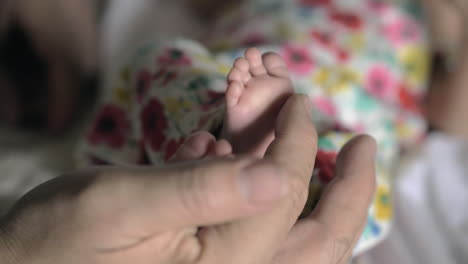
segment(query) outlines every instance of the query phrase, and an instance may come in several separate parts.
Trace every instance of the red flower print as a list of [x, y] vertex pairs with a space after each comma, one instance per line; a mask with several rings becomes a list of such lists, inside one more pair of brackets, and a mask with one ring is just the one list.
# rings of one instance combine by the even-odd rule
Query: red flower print
[[165, 51], [165, 53], [158, 58], [157, 61], [158, 64], [166, 66], [189, 66], [191, 65], [191, 61], [189, 57], [181, 50], [176, 48], [170, 48]]
[[184, 142], [185, 140], [184, 138], [180, 138], [180, 139], [176, 141], [175, 139], [170, 140], [166, 146], [165, 155], [164, 160], [167, 161], [171, 158], [172, 158], [179, 148]]
[[123, 146], [126, 140], [128, 132], [129, 126], [127, 119], [123, 110], [114, 105], [109, 104], [104, 106], [98, 114], [93, 125], [91, 130], [88, 135], [88, 141], [93, 145], [97, 145], [103, 143], [107, 144], [113, 148], [119, 148]]
[[336, 11], [332, 12], [331, 11], [330, 17], [333, 21], [346, 27], [353, 30], [357, 30], [361, 28], [363, 23], [360, 17], [354, 14]]
[[137, 92], [137, 101], [141, 103], [143, 99], [146, 95], [150, 88], [153, 80], [153, 76], [150, 72], [146, 70], [142, 70], [142, 71], [138, 73], [137, 80], [136, 88]]
[[282, 53], [286, 63], [290, 70], [300, 75], [306, 75], [311, 71], [314, 66], [314, 61], [309, 51], [306, 46], [292, 45], [286, 45], [284, 48]]
[[312, 7], [317, 6], [330, 6], [332, 4], [332, 0], [300, 0], [300, 4], [305, 5], [303, 6], [308, 6]]
[[154, 151], [160, 151], [165, 140], [165, 131], [168, 127], [168, 123], [164, 113], [164, 109], [162, 104], [156, 99], [152, 99], [144, 108], [140, 116], [143, 128], [143, 132], [144, 142], [149, 143], [151, 147]]
[[406, 86], [407, 85], [401, 84], [403, 85], [400, 85], [398, 97], [400, 105], [405, 109], [409, 111], [411, 111], [415, 113], [422, 113], [421, 105], [417, 97], [411, 94]]
[[334, 46], [335, 41], [332, 35], [328, 33], [315, 30], [314, 30], [310, 33], [312, 38], [323, 46], [327, 47], [331, 47]]
[[335, 171], [337, 154], [336, 152], [328, 152], [320, 150], [318, 150], [316, 158], [315, 167], [319, 170], [318, 175], [319, 178], [322, 183], [327, 184], [333, 180]]
[[339, 47], [336, 42], [333, 36], [329, 33], [315, 30], [312, 30], [310, 34], [313, 40], [317, 42], [322, 46], [332, 51], [336, 54], [336, 56], [340, 61], [341, 62], [345, 62], [349, 60], [350, 55], [347, 51]]

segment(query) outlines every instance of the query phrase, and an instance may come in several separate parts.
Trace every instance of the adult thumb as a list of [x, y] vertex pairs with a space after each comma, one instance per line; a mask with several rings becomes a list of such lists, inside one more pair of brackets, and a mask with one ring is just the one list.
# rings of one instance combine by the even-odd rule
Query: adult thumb
[[[112, 181], [106, 181], [109, 185], [125, 186], [126, 190], [122, 196], [119, 192], [106, 194], [107, 197], [112, 197], [114, 204], [128, 204], [126, 212], [128, 217], [138, 224], [156, 231], [161, 231], [173, 228], [214, 225], [228, 222], [250, 216], [273, 207], [288, 193], [288, 182], [284, 173], [270, 162], [247, 158], [215, 160], [182, 165], [161, 169], [132, 169], [125, 172], [121, 170], [110, 174]], [[105, 190], [116, 190], [120, 189], [109, 186]], [[154, 230], [156, 227], [164, 230]]]

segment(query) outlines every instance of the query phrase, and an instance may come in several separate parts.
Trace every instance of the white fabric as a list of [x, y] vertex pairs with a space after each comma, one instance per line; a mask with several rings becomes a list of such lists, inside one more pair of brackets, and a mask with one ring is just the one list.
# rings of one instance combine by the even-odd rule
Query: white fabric
[[395, 211], [396, 217], [394, 227], [388, 239], [374, 249], [366, 253], [359, 258], [359, 263], [393, 264], [397, 263], [402, 264], [427, 263], [431, 264], [468, 263], [468, 207], [468, 142], [454, 139], [442, 134], [432, 134], [418, 152], [416, 156], [409, 161], [400, 172], [394, 187], [395, 199]]

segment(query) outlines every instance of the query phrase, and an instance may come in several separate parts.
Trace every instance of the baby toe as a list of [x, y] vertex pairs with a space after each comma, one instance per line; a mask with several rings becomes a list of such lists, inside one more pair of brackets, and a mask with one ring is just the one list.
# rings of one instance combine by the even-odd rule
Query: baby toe
[[265, 67], [269, 74], [274, 76], [281, 77], [289, 77], [289, 72], [285, 63], [282, 57], [276, 53], [270, 52], [263, 55], [263, 63]]
[[263, 75], [267, 73], [267, 71], [264, 65], [262, 60], [262, 56], [260, 52], [257, 48], [250, 48], [246, 50], [245, 55], [246, 58], [249, 63], [250, 67], [250, 72], [254, 77], [259, 75]]

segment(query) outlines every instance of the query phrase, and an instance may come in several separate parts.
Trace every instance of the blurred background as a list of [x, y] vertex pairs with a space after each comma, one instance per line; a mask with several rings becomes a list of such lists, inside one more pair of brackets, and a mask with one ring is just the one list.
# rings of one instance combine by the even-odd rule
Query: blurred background
[[[182, 12], [179, 6], [168, 1], [144, 0], [0, 0], [0, 172], [0, 216], [21, 196], [32, 188], [45, 181], [75, 168], [74, 151], [95, 105], [99, 100], [99, 87], [105, 86], [107, 78], [115, 69], [129, 45], [142, 36], [139, 30], [150, 27], [159, 34], [164, 35], [172, 31], [193, 33], [200, 26], [173, 15]], [[442, 134], [433, 133], [426, 143], [405, 158], [396, 174], [395, 192], [396, 216], [394, 230], [388, 239], [374, 249], [353, 260], [358, 263], [468, 263], [468, 215], [465, 211], [468, 207], [468, 160], [468, 145], [465, 141]], [[461, 27], [439, 7], [439, 11], [429, 15], [428, 25], [437, 36], [445, 36], [432, 41], [443, 50], [450, 46], [445, 40], [459, 33]], [[439, 32], [438, 19], [444, 22], [448, 31]], [[176, 19], [178, 23], [167, 23], [171, 19]], [[442, 152], [447, 159], [439, 160]], [[456, 52], [450, 56], [458, 56]], [[439, 154], [436, 158], [433, 153]]]

